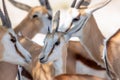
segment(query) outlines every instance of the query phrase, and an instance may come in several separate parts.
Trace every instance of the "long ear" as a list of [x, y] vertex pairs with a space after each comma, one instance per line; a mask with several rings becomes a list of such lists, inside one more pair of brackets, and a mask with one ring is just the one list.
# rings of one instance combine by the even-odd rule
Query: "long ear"
[[92, 13], [97, 10], [105, 6], [110, 2], [112, 1], [110, 0], [108, 0], [104, 1], [104, 0], [101, 2], [94, 5], [88, 6], [87, 13]]
[[10, 21], [8, 13], [6, 7], [5, 2], [6, 1], [2, 0], [4, 13], [5, 15], [6, 23], [6, 27], [11, 28], [11, 21]]
[[14, 0], [10, 0], [8, 1], [16, 7], [25, 11], [29, 12], [32, 7], [29, 6], [25, 4], [18, 2], [17, 2]]
[[48, 10], [52, 11], [52, 9], [48, 0], [39, 0], [39, 1], [41, 5], [46, 7]]
[[58, 30], [60, 17], [60, 10], [59, 12], [58, 10], [53, 18], [52, 27], [52, 32], [57, 32]]

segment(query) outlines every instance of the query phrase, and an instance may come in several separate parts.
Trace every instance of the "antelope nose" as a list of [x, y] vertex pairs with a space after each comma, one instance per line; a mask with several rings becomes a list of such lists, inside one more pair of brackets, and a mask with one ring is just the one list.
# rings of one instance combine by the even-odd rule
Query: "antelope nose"
[[32, 57], [30, 55], [29, 58], [25, 59], [26, 62], [29, 63], [32, 61]]
[[40, 58], [40, 62], [43, 63], [45, 62], [44, 58], [45, 60], [45, 56], [44, 56]]

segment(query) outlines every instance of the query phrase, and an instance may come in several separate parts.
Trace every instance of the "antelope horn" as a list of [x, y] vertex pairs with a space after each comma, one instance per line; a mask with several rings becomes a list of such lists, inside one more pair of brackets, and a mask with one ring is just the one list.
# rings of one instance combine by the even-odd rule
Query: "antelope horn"
[[77, 0], [74, 0], [72, 4], [71, 5], [72, 8], [74, 8]]
[[2, 23], [3, 26], [7, 26], [6, 21], [6, 19], [0, 7], [0, 15]]
[[80, 0], [76, 6], [76, 9], [79, 9], [82, 4], [84, 1], [85, 0]]
[[6, 1], [2, 0], [3, 4], [3, 8], [6, 20], [7, 27], [10, 28], [11, 28], [11, 21], [10, 21], [8, 13], [6, 7], [5, 2]]
[[52, 9], [48, 0], [39, 0], [39, 1], [41, 5], [46, 7], [48, 10], [52, 10]]

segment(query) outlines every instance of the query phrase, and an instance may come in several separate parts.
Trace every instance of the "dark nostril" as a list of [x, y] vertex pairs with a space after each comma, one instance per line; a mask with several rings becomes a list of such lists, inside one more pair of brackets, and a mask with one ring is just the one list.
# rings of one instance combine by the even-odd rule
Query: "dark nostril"
[[41, 59], [40, 57], [40, 61], [42, 61], [45, 57], [44, 55]]
[[48, 19], [51, 20], [52, 20], [52, 16], [48, 16]]
[[32, 57], [29, 58], [32, 59]]

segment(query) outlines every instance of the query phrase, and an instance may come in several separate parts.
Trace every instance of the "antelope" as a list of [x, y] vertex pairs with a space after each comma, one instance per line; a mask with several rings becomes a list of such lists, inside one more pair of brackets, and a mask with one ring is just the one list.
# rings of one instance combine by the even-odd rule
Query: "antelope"
[[[35, 33], [45, 33], [43, 34], [47, 33], [46, 30], [47, 32], [48, 26], [52, 25], [51, 24], [52, 14], [52, 10], [48, 1], [49, 0], [39, 0], [42, 6], [38, 6], [34, 7], [33, 8], [28, 5], [27, 5], [20, 3], [17, 2], [13, 0], [9, 0], [13, 5], [30, 13], [28, 13], [28, 14], [20, 24], [14, 28], [15, 32], [15, 33], [22, 32], [23, 34], [31, 39], [32, 38], [37, 34]], [[31, 32], [33, 33], [30, 33]]]
[[[17, 36], [13, 30], [12, 30], [11, 26], [11, 22], [10, 22], [8, 14], [6, 9], [4, 0], [2, 0], [3, 4], [4, 15], [1, 9], [0, 10], [0, 15], [2, 23], [2, 25], [0, 25], [0, 29], [1, 35], [0, 39], [1, 43], [1, 49], [0, 47], [1, 52], [1, 56], [0, 60], [1, 64], [0, 69], [1, 74], [0, 76], [0, 80], [15, 80], [15, 78], [17, 74], [17, 67], [16, 65], [20, 65], [24, 66], [29, 64], [27, 63], [30, 63], [31, 59], [31, 56], [28, 51], [25, 50], [18, 41]], [[12, 67], [7, 67], [7, 65], [3, 63], [8, 62], [7, 64], [12, 65], [10, 66]], [[14, 72], [11, 74], [6, 74], [10, 72], [11, 72], [12, 69]], [[6, 78], [6, 75], [10, 75], [8, 76]], [[16, 67], [13, 67], [14, 64]], [[11, 68], [11, 70], [10, 70], [8, 69]], [[10, 63], [12, 64], [9, 64]]]
[[[32, 36], [34, 36], [34, 32], [32, 28], [29, 28], [29, 30], [24, 30], [24, 28], [21, 28], [22, 26], [20, 27], [19, 25], [18, 27], [20, 27], [21, 28], [20, 30], [22, 31], [22, 33], [27, 33], [24, 35], [27, 36], [28, 38], [31, 38]], [[13, 0], [10, 0], [12, 4], [14, 4], [15, 6], [19, 7], [19, 8], [23, 6], [19, 6], [20, 5], [26, 6], [24, 4], [21, 4], [14, 1], [14, 2], [12, 2]], [[30, 36], [27, 36], [27, 35], [29, 35], [30, 31], [32, 30], [33, 33], [32, 32]], [[21, 8], [27, 11], [30, 11], [24, 8]], [[14, 29], [15, 30], [15, 32], [19, 32], [19, 30], [18, 31], [16, 31], [16, 29], [17, 27]], [[71, 69], [70, 70], [68, 70], [68, 73], [70, 72]], [[86, 54], [84, 53], [83, 55]], [[22, 23], [20, 23], [21, 25]], [[33, 27], [33, 25], [31, 25]], [[83, 52], [84, 50], [82, 50]], [[71, 73], [73, 73], [72, 71]], [[68, 49], [71, 50], [71, 49]], [[42, 29], [40, 28], [40, 29]], [[85, 57], [87, 57], [85, 56]], [[45, 2], [44, 2], [45, 3]], [[42, 3], [41, 3], [42, 4]], [[16, 4], [17, 4], [17, 5]], [[19, 4], [19, 5], [18, 4]], [[23, 21], [22, 22], [23, 22]], [[35, 28], [35, 27], [34, 27]], [[38, 29], [37, 29], [38, 30]], [[73, 52], [74, 53], [74, 52]], [[30, 72], [30, 71], [29, 72]], [[74, 73], [75, 73], [75, 72]]]
[[119, 44], [120, 34], [120, 30], [119, 28], [117, 32], [116, 32], [111, 36], [107, 39], [105, 41], [104, 47], [105, 45], [104, 50], [104, 58], [106, 65], [107, 70], [109, 75], [110, 75], [112, 79], [117, 80], [119, 80], [120, 78], [119, 61], [118, 63], [119, 59], [119, 55], [120, 49], [119, 50], [120, 42]]
[[14, 32], [11, 27], [11, 22], [9, 20], [8, 14], [7, 14], [5, 5], [4, 0], [3, 1], [4, 12], [5, 14], [2, 13], [1, 8], [0, 11], [0, 16], [2, 20], [2, 24], [0, 28], [2, 29], [0, 29], [1, 31], [1, 59], [0, 59], [1, 61], [5, 61], [10, 63], [17, 64], [17, 63], [21, 65], [24, 65], [30, 62], [31, 61], [30, 57], [31, 59], [31, 56], [28, 51], [24, 49], [18, 41], [16, 34]]
[[43, 64], [39, 63], [38, 58], [37, 60], [40, 51], [42, 50], [42, 47], [29, 39], [23, 35], [19, 35], [20, 40], [23, 46], [30, 52], [32, 56], [32, 60], [33, 62], [31, 63], [31, 67], [30, 65], [25, 67], [26, 70], [26, 67], [28, 72], [29, 70], [30, 75], [28, 76], [25, 75], [27, 74], [22, 73], [23, 75], [30, 79], [31, 80], [31, 79], [34, 80], [66, 80], [66, 78], [69, 80], [69, 78], [73, 80], [79, 79], [78, 80], [82, 79], [89, 80], [89, 79], [96, 80], [107, 80], [104, 78], [102, 78], [90, 75], [86, 75], [74, 74], [64, 74], [54, 77], [54, 68], [51, 63]]
[[[94, 11], [95, 11], [103, 7], [109, 3], [110, 1], [111, 0], [107, 0], [91, 6], [86, 7], [88, 8], [83, 9], [79, 9], [80, 5], [82, 4], [83, 0], [76, 5], [76, 8], [70, 8], [66, 14], [67, 14], [65, 18], [67, 19], [61, 20], [62, 13], [60, 16], [60, 11], [57, 12], [57, 17], [53, 20], [52, 29], [48, 29], [48, 33], [44, 41], [44, 47], [41, 53], [40, 54], [39, 58], [41, 63], [45, 63], [49, 62], [54, 61], [55, 67], [56, 65], [57, 70], [61, 70], [62, 71], [58, 71], [55, 73], [59, 74], [63, 72], [63, 73], [66, 71], [61, 69], [65, 69], [62, 67], [66, 65], [64, 64], [66, 61], [63, 60], [65, 60], [66, 54], [65, 50], [67, 45], [67, 43], [73, 34], [74, 33], [78, 32], [79, 34], [78, 36], [82, 45], [83, 45], [85, 49], [89, 54], [90, 55], [91, 53], [91, 57], [98, 63], [104, 65], [104, 63], [100, 55], [102, 52], [101, 50], [102, 46], [102, 42], [104, 38], [100, 32], [97, 26], [94, 22], [95, 22], [93, 17], [90, 17]], [[92, 37], [96, 37], [96, 39], [94, 38], [90, 38], [92, 39], [91, 41], [87, 41], [89, 37], [88, 36]], [[67, 29], [63, 31], [61, 29], [64, 27], [69, 27], [67, 31]], [[74, 1], [71, 7], [73, 7], [75, 6], [75, 2]], [[93, 44], [94, 42], [98, 42], [98, 44]], [[87, 23], [87, 19], [89, 21], [90, 23]], [[62, 64], [62, 59], [64, 62]], [[90, 30], [92, 30], [91, 32], [90, 34]], [[93, 45], [92, 47], [91, 49], [91, 45]], [[57, 65], [61, 65], [61, 67], [59, 66]], [[72, 29], [69, 28], [73, 27], [72, 28]], [[60, 20], [60, 25], [59, 23]], [[84, 34], [83, 36], [81, 35]], [[78, 35], [73, 35], [76, 36]], [[95, 35], [97, 36], [92, 36]], [[94, 33], [95, 31], [96, 33]], [[101, 53], [99, 52], [101, 51]], [[97, 29], [97, 32], [96, 31]], [[97, 39], [99, 40], [96, 40]]]

